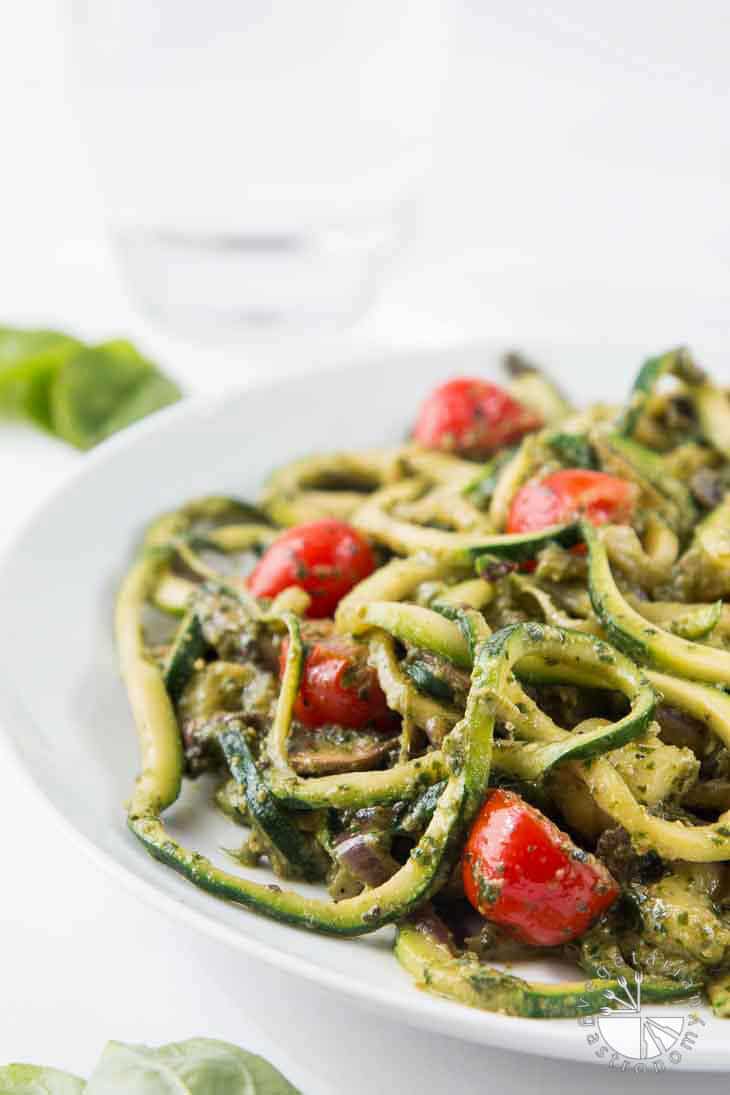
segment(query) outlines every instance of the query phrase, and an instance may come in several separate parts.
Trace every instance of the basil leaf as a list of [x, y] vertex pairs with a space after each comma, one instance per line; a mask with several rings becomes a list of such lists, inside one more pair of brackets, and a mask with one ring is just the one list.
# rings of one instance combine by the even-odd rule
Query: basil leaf
[[152, 413], [179, 400], [181, 392], [178, 386], [164, 375], [156, 372], [143, 380], [106, 421], [104, 425], [104, 436], [110, 436]]
[[56, 331], [39, 329], [35, 330], [9, 327], [0, 327], [0, 369], [21, 364], [26, 360], [46, 351], [62, 346], [77, 348], [81, 345], [75, 338]]
[[113, 1042], [108, 1043], [85, 1091], [87, 1095], [207, 1095], [301, 1095], [273, 1066], [262, 1058], [224, 1042], [201, 1037], [156, 1048]]
[[50, 398], [52, 427], [60, 437], [81, 449], [88, 449], [124, 426], [178, 399], [181, 394], [177, 386], [159, 373], [155, 366], [126, 341], [118, 340], [83, 349], [68, 360], [54, 378]]
[[83, 1081], [69, 1074], [53, 1069], [24, 1064], [12, 1064], [5, 1067], [0, 1067], [0, 1094], [5, 1095], [81, 1095], [86, 1089]]
[[50, 395], [51, 385], [60, 368], [82, 345], [74, 338], [51, 330], [26, 330], [14, 328], [0, 327], [0, 411], [5, 414], [29, 419], [47, 430], [51, 430]]
[[0, 414], [29, 420], [79, 448], [86, 449], [135, 421], [179, 399], [181, 394], [177, 385], [166, 377], [128, 341], [119, 339], [88, 347], [72, 337], [55, 331], [0, 327]]

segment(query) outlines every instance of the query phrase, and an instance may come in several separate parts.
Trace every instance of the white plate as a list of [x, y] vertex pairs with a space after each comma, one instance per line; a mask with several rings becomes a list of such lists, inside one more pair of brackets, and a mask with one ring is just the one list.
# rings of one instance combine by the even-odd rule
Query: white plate
[[[450, 352], [386, 357], [337, 370], [301, 376], [203, 402], [186, 402], [122, 434], [86, 458], [78, 473], [33, 516], [6, 554], [0, 570], [3, 627], [0, 631], [0, 720], [22, 765], [94, 859], [125, 885], [207, 933], [399, 1019], [464, 1039], [525, 1052], [583, 1061], [595, 1059], [584, 1029], [575, 1020], [527, 1021], [477, 1011], [418, 992], [389, 953], [390, 929], [357, 941], [334, 940], [278, 924], [204, 895], [147, 856], [125, 829], [123, 806], [137, 769], [136, 744], [123, 688], [117, 676], [111, 633], [113, 593], [145, 523], [159, 513], [197, 495], [226, 492], [254, 499], [266, 474], [275, 465], [314, 449], [367, 446], [402, 439], [422, 395], [438, 380], [463, 371], [494, 376], [499, 348], [482, 347]], [[637, 352], [570, 347], [548, 353], [548, 363], [578, 399], [621, 398], [635, 369]], [[191, 802], [205, 787], [191, 784], [169, 818], [187, 841], [225, 864], [218, 847], [235, 842], [230, 825], [206, 808], [192, 821]], [[679, 1067], [699, 1069], [727, 1068], [729, 1027], [703, 1012], [704, 1026], [694, 1050], [677, 1048]]]

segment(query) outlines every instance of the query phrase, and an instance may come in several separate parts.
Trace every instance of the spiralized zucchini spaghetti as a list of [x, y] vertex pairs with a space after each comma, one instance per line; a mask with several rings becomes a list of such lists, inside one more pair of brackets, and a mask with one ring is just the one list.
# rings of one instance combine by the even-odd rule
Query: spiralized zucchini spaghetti
[[[395, 924], [394, 955], [422, 988], [469, 1005], [522, 1017], [566, 1017], [605, 1007], [607, 986], [642, 978], [642, 997], [660, 1002], [705, 993], [718, 1015], [730, 1015], [730, 564], [730, 399], [681, 348], [646, 361], [623, 405], [576, 408], [540, 370], [511, 353], [505, 388], [471, 376], [449, 380], [433, 391], [417, 411], [408, 442], [386, 449], [318, 454], [287, 464], [269, 477], [257, 506], [222, 496], [193, 501], [153, 522], [119, 593], [116, 620], [119, 658], [141, 744], [141, 771], [129, 806], [128, 827], [150, 854], [205, 891], [280, 921], [336, 936], [358, 936]], [[276, 885], [182, 846], [165, 828], [164, 817], [187, 780], [206, 772], [216, 778], [215, 804], [240, 834], [232, 859], [248, 868], [264, 863], [280, 878]], [[568, 957], [577, 965], [574, 980], [532, 983], [503, 967], [537, 955]]]

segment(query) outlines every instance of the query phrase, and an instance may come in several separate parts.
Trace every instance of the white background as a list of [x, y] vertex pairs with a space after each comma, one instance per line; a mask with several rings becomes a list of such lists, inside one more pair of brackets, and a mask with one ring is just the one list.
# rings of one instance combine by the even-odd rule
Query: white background
[[[303, 342], [290, 336], [277, 343], [245, 340], [210, 347], [173, 337], [133, 313], [105, 250], [102, 209], [64, 92], [60, 7], [51, 0], [9, 0], [0, 7], [0, 322], [57, 324], [94, 337], [122, 333], [136, 337], [192, 390], [210, 390], [276, 369], [297, 369], [368, 346], [436, 345], [487, 336], [629, 343], [656, 349], [683, 340], [700, 349], [730, 344], [730, 129], [728, 125], [730, 16], [724, 2], [585, 2], [533, 5], [501, 0], [451, 0], [451, 65], [441, 107], [432, 171], [424, 181], [420, 236], [389, 270], [374, 308], [347, 336]], [[87, 1073], [108, 1037], [153, 1043], [198, 1034], [225, 1038], [269, 1053], [297, 1079], [300, 1066], [316, 1076], [306, 1095], [327, 1091], [472, 1092], [493, 1089], [557, 1092], [568, 1084], [608, 1091], [630, 1082], [607, 1073], [481, 1050], [390, 1025], [204, 939], [133, 900], [85, 862], [16, 773], [5, 765], [0, 800], [0, 1061], [37, 1059]], [[0, 536], [7, 537], [20, 517], [82, 457], [17, 428], [4, 428], [0, 440]], [[692, 1077], [692, 1085], [708, 1092], [726, 1091], [726, 1080]], [[687, 1081], [666, 1075], [660, 1090], [677, 1092]]]

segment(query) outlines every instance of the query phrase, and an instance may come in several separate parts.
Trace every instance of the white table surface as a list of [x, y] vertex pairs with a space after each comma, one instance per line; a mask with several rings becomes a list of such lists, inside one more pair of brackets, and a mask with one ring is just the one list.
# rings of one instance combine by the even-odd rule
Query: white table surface
[[[59, 11], [53, 0], [2, 5], [0, 18], [0, 322], [55, 323], [94, 337], [122, 333], [138, 339], [192, 390], [211, 390], [280, 369], [299, 369], [370, 347], [432, 345], [489, 335], [505, 338], [612, 339], [653, 348], [681, 339], [703, 346], [730, 346], [727, 105], [728, 97], [726, 6], [722, 3], [615, 3], [602, 10], [574, 1], [535, 9], [502, 1], [479, 6], [453, 0], [453, 41], [459, 53], [450, 81], [435, 169], [425, 182], [421, 236], [390, 270], [375, 308], [347, 335], [325, 339], [237, 340], [212, 347], [171, 336], [135, 314], [125, 297], [104, 245], [102, 212], [71, 117], [60, 90]], [[40, 1060], [87, 1074], [108, 1037], [154, 1043], [198, 1034], [224, 1038], [268, 1054], [312, 1095], [328, 1092], [474, 1093], [485, 1090], [560, 1092], [569, 1084], [607, 1093], [626, 1083], [604, 1068], [560, 1064], [479, 1049], [393, 1025], [204, 938], [133, 899], [90, 864], [58, 829], [53, 817], [2, 754], [3, 792], [0, 798], [0, 1060]], [[11, 536], [20, 519], [84, 457], [18, 427], [3, 427], [0, 436], [0, 542]], [[651, 1092], [684, 1090], [688, 1078], [669, 1075], [638, 1080]], [[727, 1091], [726, 1079], [695, 1076], [688, 1082], [705, 1093]]]

